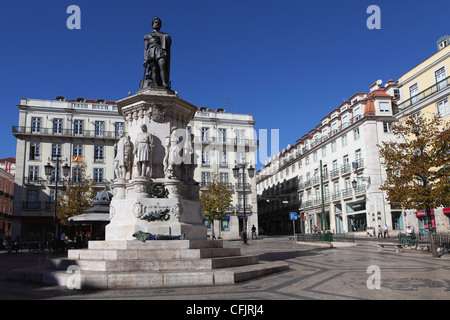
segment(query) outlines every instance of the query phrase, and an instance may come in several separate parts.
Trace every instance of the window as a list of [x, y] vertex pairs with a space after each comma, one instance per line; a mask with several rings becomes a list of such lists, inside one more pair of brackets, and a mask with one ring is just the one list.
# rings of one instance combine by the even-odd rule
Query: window
[[383, 122], [383, 128], [384, 132], [388, 133], [391, 132], [392, 132], [391, 129], [391, 122]]
[[445, 99], [437, 103], [438, 111], [439, 116], [444, 117], [450, 115], [450, 109], [448, 103], [448, 98]]
[[327, 152], [326, 151], [326, 146], [325, 146], [323, 147], [322, 148], [322, 157], [325, 157]]
[[97, 145], [95, 146], [94, 147], [94, 162], [97, 163], [103, 163], [104, 155], [104, 146]]
[[120, 131], [125, 131], [125, 123], [123, 122], [115, 122], [115, 136], [117, 139], [120, 135]]
[[57, 159], [55, 158], [61, 157], [62, 153], [62, 146], [61, 144], [57, 144], [53, 143], [52, 146], [52, 159]]
[[446, 74], [445, 67], [443, 67], [441, 68], [435, 72], [435, 77], [437, 85], [437, 90], [440, 90], [446, 87], [447, 85]]
[[206, 187], [210, 182], [211, 180], [211, 176], [210, 172], [202, 172], [201, 175], [201, 185], [202, 187]]
[[316, 150], [313, 154], [313, 159], [315, 163], [318, 159], [318, 155]]
[[73, 167], [72, 170], [72, 181], [78, 183], [76, 182], [81, 182], [82, 176], [82, 168], [80, 167]]
[[79, 144], [75, 144], [74, 146], [73, 144], [73, 156], [76, 157], [82, 157], [83, 155], [83, 145]]
[[53, 134], [56, 135], [60, 135], [62, 134], [63, 124], [63, 119], [59, 118], [54, 118], [53, 121]]
[[218, 131], [219, 137], [218, 135], [219, 142], [223, 142], [222, 143], [226, 142], [227, 135], [226, 134], [226, 129], [222, 128], [219, 128]]
[[358, 140], [360, 137], [360, 132], [359, 128], [355, 128], [357, 129], [354, 129], [354, 140]]
[[332, 164], [333, 168], [333, 170], [337, 170], [338, 169], [338, 165], [337, 160], [333, 160]]
[[204, 167], [209, 167], [210, 165], [210, 157], [209, 150], [204, 149], [203, 151], [202, 149], [202, 161], [201, 165]]
[[238, 196], [238, 208], [239, 210], [243, 210], [244, 208], [244, 203], [246, 203], [246, 198], [243, 193], [239, 193]]
[[240, 164], [244, 164], [245, 162], [245, 153], [243, 152], [237, 152], [237, 163]]
[[84, 120], [75, 119], [74, 122], [74, 135], [83, 135], [83, 132]]
[[228, 173], [221, 172], [219, 175], [219, 180], [220, 178], [219, 182], [224, 183], [226, 183], [224, 184], [228, 183]]
[[209, 142], [209, 128], [205, 127], [202, 127], [201, 130], [201, 136], [202, 142]]
[[245, 130], [236, 130], [236, 135], [237, 143], [239, 144], [243, 144], [245, 141]]
[[40, 143], [36, 142], [32, 142], [31, 141], [30, 146], [29, 160], [40, 160]]
[[36, 181], [40, 180], [39, 179], [39, 166], [35, 165], [31, 165], [30, 167], [29, 165], [29, 169], [28, 176], [29, 182]]
[[388, 102], [379, 102], [380, 113], [381, 112], [389, 112], [390, 110], [390, 103]]
[[221, 151], [220, 154], [220, 167], [228, 167], [227, 152], [225, 151]]
[[105, 122], [103, 121], [95, 121], [95, 136], [98, 137], [102, 137], [104, 136], [105, 128]]
[[104, 169], [102, 168], [94, 168], [94, 174], [93, 178], [95, 182], [99, 183], [103, 182], [103, 177], [104, 179], [103, 173], [104, 175]]
[[41, 131], [41, 118], [37, 117], [32, 117], [31, 120], [31, 133], [40, 133]]
[[332, 152], [335, 152], [337, 147], [337, 145], [336, 140], [335, 140], [331, 142], [331, 148]]
[[347, 144], [347, 134], [344, 134], [342, 137], [342, 146], [348, 145]]
[[419, 95], [418, 97], [419, 91], [418, 84], [416, 83], [409, 87], [409, 88], [411, 103], [412, 104], [413, 104], [419, 101]]

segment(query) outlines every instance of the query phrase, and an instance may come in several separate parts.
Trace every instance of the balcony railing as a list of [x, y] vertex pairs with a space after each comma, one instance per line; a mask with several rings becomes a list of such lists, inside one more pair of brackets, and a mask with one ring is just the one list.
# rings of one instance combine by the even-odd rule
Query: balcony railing
[[112, 139], [119, 139], [119, 134], [114, 131], [107, 131], [99, 132], [95, 130], [87, 130], [77, 131], [73, 129], [60, 129], [55, 133], [53, 128], [39, 128], [20, 126], [12, 126], [12, 134], [15, 136], [24, 135], [47, 136], [58, 136], [76, 138], [89, 138]]
[[402, 112], [412, 106], [442, 90], [448, 87], [449, 86], [449, 82], [450, 76], [443, 80], [438, 82], [417, 94], [404, 101], [395, 107], [393, 109], [393, 113], [394, 115], [400, 112]]

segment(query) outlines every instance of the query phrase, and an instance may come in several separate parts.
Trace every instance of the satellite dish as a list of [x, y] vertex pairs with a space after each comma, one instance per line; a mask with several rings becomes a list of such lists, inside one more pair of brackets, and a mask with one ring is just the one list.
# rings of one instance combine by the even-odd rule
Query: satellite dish
[[379, 85], [383, 84], [382, 83], [382, 80], [380, 79], [375, 82]]

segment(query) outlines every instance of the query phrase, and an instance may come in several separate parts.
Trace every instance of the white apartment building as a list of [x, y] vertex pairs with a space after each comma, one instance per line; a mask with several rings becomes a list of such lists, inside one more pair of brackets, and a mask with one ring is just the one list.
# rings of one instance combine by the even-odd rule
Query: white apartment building
[[[256, 178], [249, 178], [247, 169], [251, 166], [254, 168], [256, 164], [256, 150], [258, 146], [254, 126], [255, 122], [252, 115], [228, 113], [221, 107], [214, 111], [202, 106], [186, 129], [195, 136], [194, 144], [198, 158], [198, 164], [194, 177], [196, 181], [200, 182], [200, 192], [205, 190], [208, 183], [213, 179], [213, 175], [217, 175], [218, 180], [225, 183], [232, 192], [232, 204], [229, 208], [226, 218], [221, 221], [216, 221], [214, 226], [215, 236], [225, 239], [239, 238], [246, 218], [248, 233], [253, 225], [258, 229], [257, 199], [256, 192]], [[246, 164], [245, 177], [242, 168], [237, 179], [233, 176], [233, 167]], [[208, 226], [209, 233], [212, 226]]]
[[[50, 204], [54, 201], [57, 184], [60, 193], [63, 179], [71, 179], [76, 180], [79, 175], [77, 164], [83, 162], [86, 166], [86, 176], [96, 181], [99, 188], [108, 187], [110, 182], [114, 177], [113, 163], [114, 153], [114, 146], [120, 130], [124, 128], [124, 121], [118, 114], [115, 102], [101, 99], [95, 100], [87, 100], [83, 98], [68, 101], [61, 95], [52, 100], [21, 99], [19, 107], [19, 121], [18, 126], [14, 126], [12, 133], [17, 138], [14, 212], [13, 233], [27, 239], [41, 239], [52, 232], [54, 213], [50, 208]], [[44, 166], [49, 163], [54, 167], [49, 177], [45, 176]], [[67, 164], [70, 168], [69, 176], [64, 177], [62, 167]], [[59, 159], [58, 182], [56, 178], [56, 159]]]
[[[115, 101], [99, 100], [87, 100], [83, 98], [67, 101], [65, 97], [59, 96], [53, 100], [21, 99], [19, 106], [19, 125], [13, 127], [12, 132], [17, 139], [13, 235], [18, 235], [26, 239], [41, 239], [52, 232], [54, 213], [49, 206], [54, 200], [56, 186], [60, 193], [63, 179], [77, 179], [79, 172], [75, 169], [80, 162], [86, 164], [86, 176], [96, 181], [100, 192], [105, 186], [108, 190], [114, 177], [113, 161], [115, 154], [114, 146], [119, 136], [119, 131], [125, 128], [124, 120], [118, 113]], [[246, 163], [255, 166], [256, 145], [253, 127], [253, 116], [227, 113], [222, 109], [214, 111], [201, 107], [187, 128], [195, 136], [194, 146], [196, 150], [198, 166], [195, 172], [195, 179], [204, 187], [215, 172], [233, 191], [233, 204], [226, 219], [221, 222], [217, 222], [222, 238], [238, 238], [244, 217], [242, 177], [234, 179], [232, 170], [236, 163]], [[246, 177], [246, 213], [248, 224], [257, 226], [256, 184], [254, 179]], [[54, 168], [50, 176], [46, 177], [44, 168], [49, 162]], [[64, 178], [62, 167], [66, 165], [70, 167], [70, 174]], [[56, 181], [56, 161], [59, 157], [58, 181]]]
[[384, 140], [392, 139], [393, 135], [390, 131], [390, 123], [394, 121], [392, 111], [398, 91], [396, 83], [390, 79], [383, 88], [380, 80], [371, 86], [369, 93], [357, 93], [321, 119], [321, 123], [297, 140], [295, 145], [289, 145], [266, 163], [257, 173], [258, 209], [261, 227], [267, 233], [292, 233], [293, 224], [289, 219], [289, 212], [297, 212], [296, 232], [312, 233], [315, 227], [319, 230], [328, 230], [334, 233], [361, 232], [366, 234], [366, 228], [387, 224], [390, 230], [403, 228], [401, 211], [392, 208], [386, 200], [386, 194], [378, 189], [385, 177], [385, 172], [380, 162], [378, 145]]

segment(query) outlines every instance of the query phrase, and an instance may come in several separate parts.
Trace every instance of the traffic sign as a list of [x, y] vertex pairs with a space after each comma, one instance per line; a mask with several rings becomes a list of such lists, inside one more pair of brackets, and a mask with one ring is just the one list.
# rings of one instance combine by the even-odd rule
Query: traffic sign
[[290, 220], [296, 220], [298, 219], [297, 212], [290, 212], [289, 214]]

